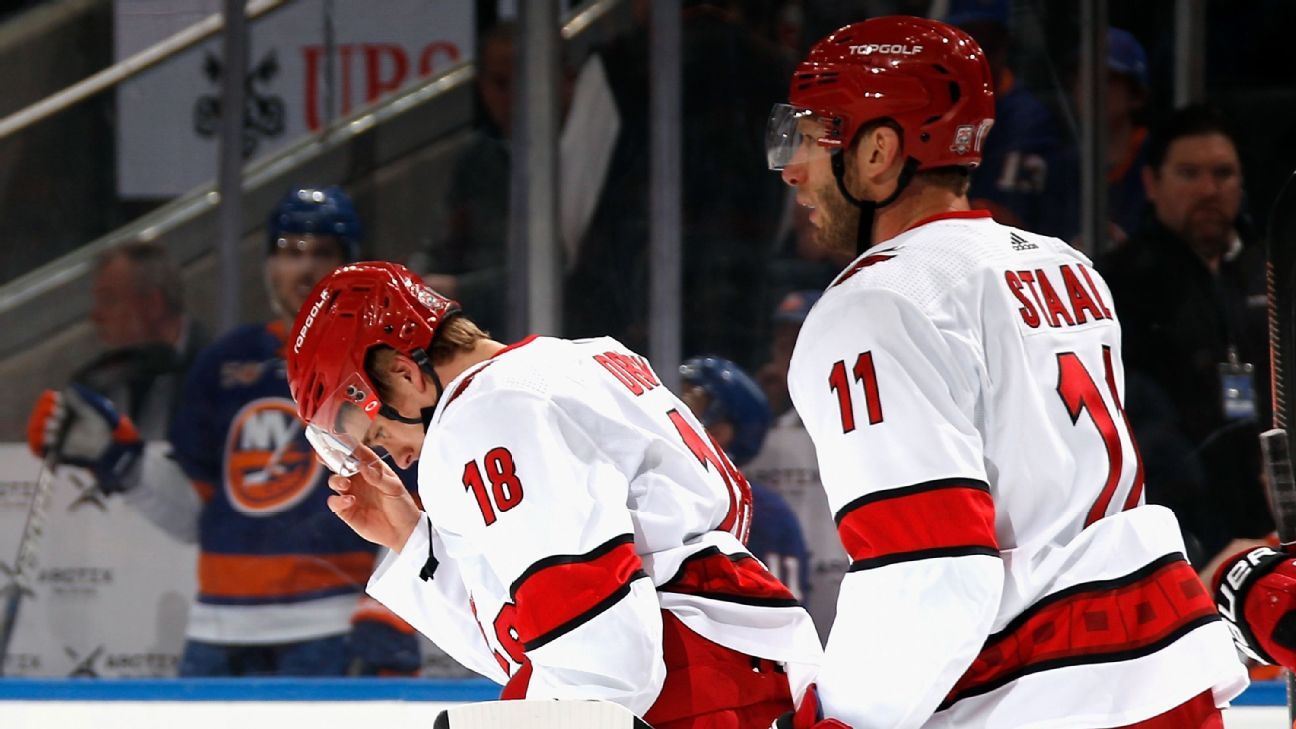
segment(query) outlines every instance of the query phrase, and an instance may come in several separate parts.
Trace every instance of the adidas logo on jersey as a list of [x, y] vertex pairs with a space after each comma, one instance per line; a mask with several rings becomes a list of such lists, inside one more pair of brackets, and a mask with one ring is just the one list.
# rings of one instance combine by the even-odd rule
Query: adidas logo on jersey
[[1010, 242], [1014, 251], [1020, 252], [1030, 250], [1034, 250], [1038, 248], [1037, 244], [1030, 242], [1014, 232], [1010, 234]]

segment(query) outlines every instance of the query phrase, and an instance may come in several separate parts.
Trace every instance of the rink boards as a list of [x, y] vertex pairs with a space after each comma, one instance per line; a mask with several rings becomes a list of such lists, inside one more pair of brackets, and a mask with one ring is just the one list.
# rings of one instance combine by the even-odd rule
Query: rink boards
[[[195, 680], [169, 679], [0, 679], [0, 715], [4, 729], [55, 729], [91, 727], [98, 729], [258, 729], [303, 726], [312, 729], [354, 729], [358, 727], [430, 726], [438, 711], [461, 703], [490, 700], [498, 696], [499, 686], [485, 680], [399, 679], [325, 679], [311, 680], [265, 679]], [[1279, 681], [1254, 683], [1225, 715], [1227, 729], [1266, 729], [1285, 725], [1285, 689]]]

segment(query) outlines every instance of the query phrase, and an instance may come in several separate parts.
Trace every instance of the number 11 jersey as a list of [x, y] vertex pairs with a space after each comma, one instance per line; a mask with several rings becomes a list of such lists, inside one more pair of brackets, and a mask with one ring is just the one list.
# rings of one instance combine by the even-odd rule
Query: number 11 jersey
[[840, 274], [817, 303], [801, 329], [788, 376], [791, 397], [815, 443], [822, 481], [850, 561], [818, 682], [826, 712], [856, 726], [1096, 727], [1125, 725], [1160, 714], [1210, 689], [1221, 706], [1245, 687], [1246, 677], [1206, 591], [1185, 559], [1176, 521], [1168, 509], [1143, 505], [1143, 470], [1122, 402], [1121, 332], [1108, 290], [1087, 259], [1061, 241], [1000, 225], [982, 211], [936, 215], [867, 250]]

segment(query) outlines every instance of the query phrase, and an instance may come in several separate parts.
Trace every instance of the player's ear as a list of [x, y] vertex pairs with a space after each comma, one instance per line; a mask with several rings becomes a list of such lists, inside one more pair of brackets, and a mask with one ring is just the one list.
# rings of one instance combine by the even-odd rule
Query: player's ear
[[423, 375], [422, 371], [412, 359], [403, 353], [392, 352], [389, 360], [382, 369], [392, 381], [401, 380], [408, 382], [421, 390]]
[[899, 133], [889, 125], [879, 124], [863, 131], [857, 139], [853, 157], [858, 179], [874, 181], [878, 181], [885, 177], [892, 166], [898, 166], [903, 162], [902, 151], [902, 143]]

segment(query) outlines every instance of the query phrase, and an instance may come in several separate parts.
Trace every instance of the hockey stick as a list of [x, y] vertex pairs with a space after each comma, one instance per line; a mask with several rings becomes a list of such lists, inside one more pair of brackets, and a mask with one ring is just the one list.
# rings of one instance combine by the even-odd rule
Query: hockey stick
[[471, 703], [441, 711], [434, 722], [433, 729], [651, 729], [648, 724], [620, 705], [605, 701], [587, 700], [509, 700]]
[[[1289, 552], [1296, 552], [1296, 481], [1293, 477], [1290, 457], [1293, 450], [1291, 440], [1293, 434], [1289, 426], [1290, 406], [1286, 386], [1296, 382], [1292, 369], [1294, 363], [1294, 330], [1293, 288], [1296, 284], [1296, 172], [1282, 188], [1272, 208], [1266, 239], [1267, 266], [1268, 332], [1271, 369], [1273, 428], [1261, 435], [1262, 454], [1270, 503], [1281, 544]], [[1296, 677], [1288, 670], [1286, 676], [1289, 724], [1296, 720]]]
[[22, 598], [33, 595], [32, 584], [38, 564], [38, 548], [46, 523], [46, 515], [54, 481], [55, 470], [58, 460], [58, 448], [51, 448], [43, 460], [13, 565], [8, 570], [9, 584], [5, 586], [3, 617], [0, 623], [0, 676], [4, 676], [4, 663], [15, 628]]

